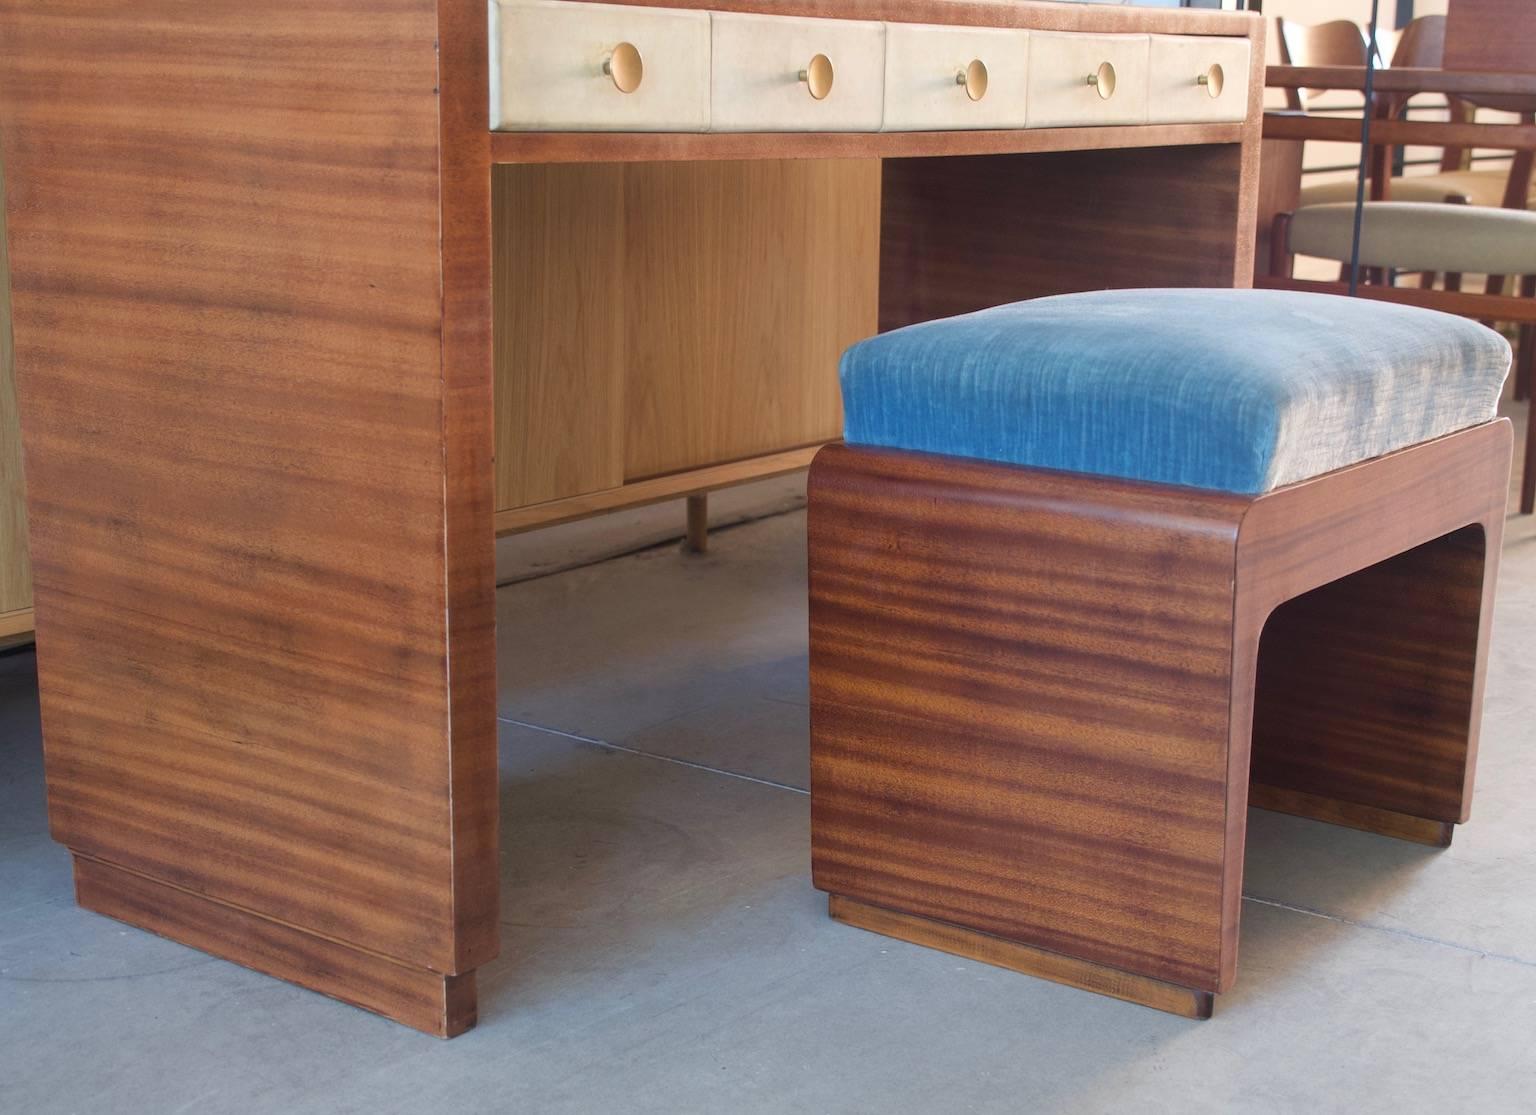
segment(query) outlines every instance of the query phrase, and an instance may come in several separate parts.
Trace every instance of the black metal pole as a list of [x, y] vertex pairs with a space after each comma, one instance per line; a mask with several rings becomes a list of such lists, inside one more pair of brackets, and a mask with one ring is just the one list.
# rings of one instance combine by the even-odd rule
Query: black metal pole
[[1360, 275], [1360, 250], [1367, 179], [1371, 158], [1370, 136], [1374, 105], [1374, 81], [1376, 69], [1376, 49], [1379, 9], [1379, 0], [1373, 0], [1367, 38], [1367, 62], [1364, 89], [1364, 107], [1362, 115], [1360, 163], [1357, 178], [1357, 188], [1353, 227], [1350, 266], [1349, 294], [1353, 297], [1357, 293]]

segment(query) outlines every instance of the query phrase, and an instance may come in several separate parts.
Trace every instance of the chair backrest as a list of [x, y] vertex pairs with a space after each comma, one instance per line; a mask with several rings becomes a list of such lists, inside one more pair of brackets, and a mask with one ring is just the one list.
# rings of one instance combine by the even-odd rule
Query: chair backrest
[[1447, 18], [1443, 15], [1427, 15], [1414, 18], [1401, 30], [1389, 64], [1393, 67], [1420, 68], [1439, 68], [1443, 65], [1446, 44]]
[[[1348, 20], [1337, 20], [1315, 25], [1306, 25], [1277, 16], [1280, 55], [1283, 64], [1298, 66], [1365, 66], [1367, 57], [1366, 36], [1358, 24]], [[1306, 109], [1308, 99], [1327, 91], [1318, 89], [1287, 90], [1288, 106], [1293, 109]]]
[[1528, 0], [1449, 0], [1446, 19], [1444, 67], [1453, 70], [1479, 70], [1501, 72], [1530, 72], [1536, 69], [1536, 6]]
[[[1436, 69], [1443, 67], [1447, 21], [1445, 15], [1427, 15], [1415, 18], [1401, 30], [1391, 58], [1391, 66], [1395, 68], [1413, 68]], [[1457, 98], [1447, 96], [1450, 119], [1454, 122], [1470, 121], [1472, 117], [1472, 107]], [[1460, 149], [1447, 147], [1442, 151], [1441, 170], [1453, 170], [1462, 168], [1464, 152]], [[1410, 97], [1402, 97], [1389, 107], [1392, 115], [1402, 111]]]

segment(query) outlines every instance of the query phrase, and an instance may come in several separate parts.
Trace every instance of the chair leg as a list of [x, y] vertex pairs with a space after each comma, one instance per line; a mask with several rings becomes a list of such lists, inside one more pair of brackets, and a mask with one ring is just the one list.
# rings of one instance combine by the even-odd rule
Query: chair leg
[[1269, 274], [1273, 278], [1291, 278], [1293, 273], [1294, 257], [1288, 249], [1289, 230], [1293, 215], [1289, 212], [1280, 212], [1275, 215], [1272, 225], [1270, 244]]
[[[1520, 505], [1520, 513], [1525, 516], [1536, 512], [1536, 422], [1528, 414], [1525, 438], [1525, 447]], [[1530, 412], [1536, 412], [1536, 402], [1529, 405]]]
[[1518, 402], [1529, 400], [1531, 384], [1533, 362], [1536, 362], [1536, 328], [1528, 324], [1524, 324], [1519, 327], [1518, 341], [1513, 374], [1513, 399]]
[[[1525, 324], [1520, 327], [1516, 364], [1514, 371], [1514, 398], [1518, 401], [1528, 400], [1531, 396], [1533, 375], [1536, 375], [1536, 326]], [[1521, 282], [1521, 296], [1529, 299], [1536, 299], [1536, 276], [1523, 276]]]
[[[1505, 287], [1505, 277], [1501, 275], [1488, 275], [1486, 281], [1484, 290], [1487, 295], [1503, 295]], [[1491, 328], [1496, 328], [1497, 322], [1491, 319], [1481, 319], [1483, 324]]]

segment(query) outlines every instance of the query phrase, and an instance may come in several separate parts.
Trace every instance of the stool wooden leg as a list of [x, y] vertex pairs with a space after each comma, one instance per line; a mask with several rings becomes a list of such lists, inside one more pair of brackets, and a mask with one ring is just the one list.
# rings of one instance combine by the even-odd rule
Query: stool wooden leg
[[1454, 823], [1465, 820], [1469, 811], [1487, 645], [1488, 614], [1498, 539], [1485, 539], [1483, 527], [1469, 527], [1343, 578], [1278, 607], [1262, 633], [1255, 697], [1251, 804], [1443, 847]]

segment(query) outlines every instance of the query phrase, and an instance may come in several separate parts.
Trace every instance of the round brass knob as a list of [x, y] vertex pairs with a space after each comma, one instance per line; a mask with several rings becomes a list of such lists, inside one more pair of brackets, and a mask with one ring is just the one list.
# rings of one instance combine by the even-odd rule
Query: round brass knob
[[640, 51], [630, 42], [620, 42], [614, 48], [603, 64], [602, 70], [604, 74], [610, 77], [614, 85], [621, 93], [628, 94], [639, 88], [643, 79], [644, 67]]
[[1221, 96], [1224, 86], [1224, 70], [1220, 64], [1213, 64], [1206, 73], [1197, 76], [1197, 84], [1204, 86], [1210, 98], [1215, 99]]
[[834, 71], [832, 63], [826, 55], [818, 53], [810, 61], [807, 68], [799, 71], [798, 80], [806, 85], [813, 99], [821, 100], [828, 96], [832, 89], [834, 80]]
[[1106, 100], [1110, 99], [1114, 93], [1116, 85], [1116, 71], [1112, 64], [1106, 61], [1099, 66], [1096, 72], [1087, 76], [1087, 84], [1095, 88], [1100, 98]]
[[979, 101], [985, 96], [988, 85], [988, 71], [986, 65], [979, 59], [973, 59], [965, 68], [956, 74], [956, 84], [963, 87], [969, 99], [974, 102]]

